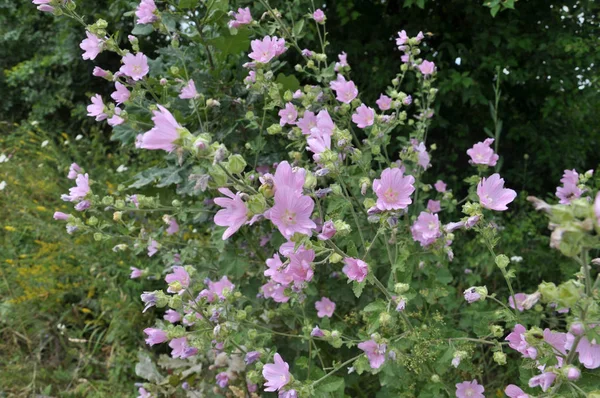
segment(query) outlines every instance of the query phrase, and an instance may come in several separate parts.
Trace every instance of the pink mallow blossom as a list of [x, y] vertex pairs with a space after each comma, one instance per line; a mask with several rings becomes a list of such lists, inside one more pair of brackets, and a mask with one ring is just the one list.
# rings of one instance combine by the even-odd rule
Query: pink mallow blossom
[[172, 293], [176, 293], [183, 294], [185, 290], [190, 284], [190, 277], [188, 273], [183, 266], [173, 266], [173, 272], [165, 276], [165, 280], [169, 286], [166, 292]]
[[89, 184], [89, 176], [86, 172], [86, 174], [78, 174], [75, 180], [76, 186], [69, 189], [69, 195], [62, 195], [61, 198], [65, 201], [75, 202], [79, 202], [83, 200], [89, 194], [91, 190]]
[[70, 166], [69, 171], [67, 177], [69, 179], [76, 179], [78, 175], [82, 173], [82, 170], [80, 166], [76, 163], [72, 163]]
[[317, 9], [313, 14], [313, 18], [316, 22], [321, 24], [325, 22], [326, 18], [325, 14], [321, 9]]
[[437, 192], [442, 193], [446, 192], [447, 184], [442, 181], [443, 180], [438, 180], [434, 185], [435, 188]]
[[273, 299], [276, 303], [283, 303], [288, 302], [290, 298], [285, 295], [285, 288], [287, 287], [281, 284], [271, 281], [261, 287], [261, 290], [265, 298], [269, 298]]
[[435, 64], [432, 62], [425, 60], [418, 66], [419, 71], [425, 76], [432, 75], [435, 71]]
[[498, 211], [504, 211], [508, 209], [507, 204], [511, 203], [517, 196], [516, 192], [512, 189], [504, 188], [504, 179], [501, 178], [499, 174], [495, 173], [488, 178], [482, 178], [482, 179], [477, 186], [477, 193], [479, 197], [481, 205], [485, 208]]
[[441, 236], [440, 223], [437, 214], [433, 214], [426, 212], [421, 212], [414, 224], [412, 225], [411, 230], [412, 236], [414, 241], [418, 241], [422, 247], [427, 247], [433, 243]]
[[339, 62], [336, 62], [334, 69], [335, 72], [339, 72], [342, 68], [347, 67], [349, 67], [349, 65], [347, 61], [347, 53], [343, 52], [339, 54], [338, 55]]
[[198, 95], [194, 81], [190, 79], [186, 85], [182, 88], [180, 93], [179, 98], [184, 99], [193, 99], [197, 97], [198, 97]]
[[155, 13], [157, 12], [157, 8], [153, 0], [142, 0], [138, 6], [135, 13], [138, 19], [137, 22], [139, 24], [149, 24], [154, 22], [158, 20], [158, 16]]
[[297, 120], [298, 113], [294, 105], [289, 101], [285, 106], [285, 108], [281, 109], [278, 114], [280, 117], [280, 126], [285, 126], [286, 124], [293, 125], [297, 124], [296, 118]]
[[117, 104], [121, 104], [127, 101], [130, 97], [130, 92], [127, 88], [126, 86], [119, 82], [115, 82], [115, 86], [116, 90], [111, 95], [111, 97]]
[[391, 108], [392, 99], [386, 95], [382, 94], [381, 94], [379, 98], [376, 102], [377, 106], [378, 104], [379, 109], [383, 111], [388, 110]]
[[85, 60], [94, 60], [101, 51], [102, 53], [104, 41], [88, 31], [86, 31], [87, 38], [80, 43], [80, 48], [85, 51], [81, 57]]
[[122, 124], [125, 120], [120, 116], [122, 111], [119, 107], [114, 108], [114, 113], [111, 118], [108, 119], [107, 122], [110, 126], [116, 126]]
[[332, 317], [336, 307], [336, 304], [328, 298], [326, 297], [322, 297], [320, 301], [315, 302], [315, 307], [317, 310], [317, 316], [320, 318], [326, 317], [330, 318]]
[[[576, 351], [578, 355], [579, 360], [584, 367], [588, 369], [596, 369], [600, 367], [600, 344], [594, 339], [590, 342], [587, 337], [582, 337], [577, 346]], [[572, 334], [568, 333], [566, 336], [565, 350], [566, 349], [570, 350], [574, 342], [575, 338]]]
[[145, 330], [144, 328], [144, 333], [148, 336], [145, 340], [146, 344], [152, 346], [156, 344], [164, 343], [168, 340], [167, 333], [164, 331], [160, 329], [154, 328], [146, 328]]
[[45, 12], [52, 12], [54, 11], [54, 7], [49, 4], [53, 0], [32, 0], [33, 5], [34, 4], [39, 6], [36, 8], [40, 11]]
[[441, 208], [440, 201], [432, 200], [428, 200], [427, 206], [427, 210], [432, 213], [437, 213], [441, 211]]
[[309, 111], [305, 111], [302, 117], [298, 119], [296, 124], [301, 130], [303, 134], [307, 135], [311, 134], [311, 130], [317, 126], [317, 118], [314, 112]]
[[493, 138], [488, 138], [482, 142], [478, 142], [471, 148], [467, 150], [467, 153], [471, 159], [470, 163], [474, 164], [492, 166], [496, 166], [499, 156], [493, 152], [495, 151], [491, 148], [491, 144], [495, 141]]
[[377, 197], [376, 207], [380, 210], [395, 210], [404, 209], [412, 203], [411, 196], [415, 189], [413, 185], [415, 181], [414, 177], [409, 175], [403, 176], [403, 170], [398, 168], [388, 168], [382, 171], [381, 178], [373, 180], [373, 189]]
[[289, 371], [289, 365], [282, 358], [278, 353], [275, 353], [274, 358], [274, 363], [264, 365], [262, 373], [266, 381], [265, 386], [265, 391], [270, 392], [278, 391], [279, 390], [289, 383], [291, 379], [291, 375]]
[[358, 258], [347, 257], [343, 260], [345, 264], [342, 271], [349, 279], [358, 282], [363, 282], [368, 274], [368, 264]]
[[326, 222], [323, 225], [321, 232], [318, 236], [319, 241], [320, 240], [328, 240], [332, 238], [336, 233], [337, 232], [334, 223], [330, 220]]
[[131, 272], [130, 277], [130, 279], [135, 279], [139, 278], [143, 275], [143, 271], [135, 267], [130, 267]]
[[527, 330], [524, 326], [520, 324], [516, 324], [513, 331], [504, 339], [509, 342], [509, 347], [519, 352], [526, 358], [536, 359], [537, 355], [537, 349], [533, 347], [526, 341], [525, 334]]
[[373, 108], [368, 107], [364, 104], [361, 104], [356, 110], [356, 111], [352, 116], [352, 120], [359, 128], [363, 129], [374, 124], [375, 112]]
[[175, 148], [175, 142], [179, 137], [179, 131], [184, 128], [178, 123], [170, 112], [161, 105], [158, 105], [158, 110], [153, 111], [152, 121], [154, 122], [154, 127], [150, 130], [142, 135], [140, 148], [151, 150], [164, 150], [171, 153]]
[[278, 227], [283, 236], [289, 239], [294, 233], [298, 233], [311, 236], [312, 230], [317, 227], [310, 217], [314, 208], [314, 201], [308, 196], [300, 195], [289, 187], [283, 187], [277, 187], [274, 199], [274, 206], [265, 213], [265, 217]]
[[224, 208], [218, 211], [214, 218], [214, 221], [216, 225], [228, 227], [224, 233], [222, 239], [226, 240], [241, 228], [248, 220], [248, 209], [245, 203], [242, 199], [241, 193], [234, 194], [229, 188], [219, 188], [219, 192], [227, 197], [214, 198], [214, 203]]
[[95, 94], [91, 99], [91, 104], [87, 106], [87, 112], [88, 112], [87, 116], [94, 117], [96, 121], [100, 121], [104, 120], [109, 116], [105, 112], [106, 109], [101, 96], [99, 94]]
[[330, 82], [330, 88], [336, 92], [336, 99], [341, 102], [349, 104], [353, 100], [358, 96], [358, 90], [356, 86], [353, 81], [347, 81], [342, 74], [338, 74], [337, 79]]
[[557, 376], [555, 373], [549, 372], [545, 372], [540, 375], [532, 377], [529, 381], [529, 386], [534, 387], [538, 386], [541, 387], [542, 391], [546, 392], [551, 386], [554, 382]]
[[510, 398], [529, 398], [529, 395], [525, 393], [522, 389], [515, 385], [511, 384], [505, 388], [505, 394]]
[[208, 288], [200, 292], [199, 297], [204, 297], [211, 304], [215, 299], [224, 300], [226, 291], [230, 293], [234, 290], [235, 286], [234, 284], [230, 282], [227, 276], [223, 276], [219, 281], [214, 282], [209, 280], [208, 283]]
[[275, 36], [271, 37], [266, 35], [262, 40], [253, 40], [251, 43], [252, 52], [249, 53], [249, 57], [257, 62], [264, 63], [268, 63], [275, 57], [282, 54], [286, 50], [285, 45], [285, 41], [282, 37], [281, 39]]
[[227, 25], [231, 28], [239, 28], [242, 26], [247, 25], [251, 23], [253, 19], [249, 8], [247, 7], [245, 8], [238, 8], [237, 12], [231, 12], [230, 14], [234, 19], [229, 21]]
[[180, 321], [181, 319], [181, 314], [178, 312], [172, 309], [168, 309], [165, 313], [163, 319], [171, 323], [176, 323]]
[[172, 339], [168, 346], [173, 349], [171, 355], [174, 358], [179, 358], [184, 359], [192, 356], [196, 354], [198, 350], [197, 348], [190, 347], [186, 337], [182, 337], [180, 338]]
[[579, 176], [575, 169], [571, 170], [564, 170], [564, 174], [560, 181], [564, 185], [557, 188], [556, 192], [556, 196], [560, 199], [559, 204], [570, 204], [572, 200], [577, 199], [583, 194], [583, 190], [580, 189], [577, 185], [579, 180]]
[[151, 241], [148, 247], [147, 246], [147, 251], [148, 257], [150, 257], [154, 256], [157, 252], [159, 248], [159, 245], [157, 241], [153, 240], [151, 240]]
[[130, 53], [126, 54], [122, 59], [123, 64], [120, 69], [120, 72], [136, 81], [140, 80], [149, 73], [148, 58], [141, 52], [134, 55]]
[[485, 398], [483, 393], [485, 390], [483, 386], [479, 385], [475, 379], [471, 381], [465, 381], [461, 383], [456, 383], [456, 398]]
[[385, 344], [379, 344], [372, 339], [367, 341], [359, 343], [358, 348], [364, 351], [368, 358], [370, 365], [372, 369], [377, 369], [381, 367], [385, 360], [385, 354], [387, 348]]

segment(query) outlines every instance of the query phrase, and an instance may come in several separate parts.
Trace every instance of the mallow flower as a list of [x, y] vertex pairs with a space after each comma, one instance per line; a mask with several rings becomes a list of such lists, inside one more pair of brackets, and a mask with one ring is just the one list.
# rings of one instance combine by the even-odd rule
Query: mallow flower
[[156, 344], [164, 343], [168, 340], [167, 333], [164, 331], [160, 329], [154, 328], [146, 328], [145, 330], [144, 328], [144, 333], [148, 336], [145, 340], [146, 344], [152, 346]]
[[277, 227], [284, 237], [288, 239], [296, 233], [307, 235], [311, 235], [312, 231], [317, 226], [310, 217], [314, 208], [314, 201], [309, 196], [299, 195], [290, 188], [285, 186], [277, 188], [274, 199], [274, 206], [265, 213], [265, 217], [270, 220]]
[[142, 135], [140, 147], [144, 149], [153, 150], [164, 150], [171, 153], [175, 148], [175, 142], [180, 136], [180, 132], [184, 129], [175, 119], [171, 113], [166, 108], [161, 105], [158, 105], [158, 110], [153, 111], [152, 121], [154, 122], [154, 127], [150, 130]]
[[510, 398], [529, 398], [529, 395], [525, 393], [522, 389], [515, 385], [511, 384], [505, 388], [505, 394]]
[[127, 53], [122, 59], [123, 64], [120, 69], [120, 72], [127, 76], [131, 77], [133, 80], [138, 81], [148, 74], [149, 70], [148, 61], [147, 56], [140, 52], [136, 54]]
[[199, 96], [194, 82], [191, 78], [186, 85], [182, 88], [180, 93], [179, 98], [184, 99], [193, 99]]
[[432, 75], [435, 71], [435, 64], [432, 62], [425, 60], [418, 66], [419, 71], [425, 76]]
[[182, 337], [180, 338], [176, 338], [171, 340], [169, 346], [172, 350], [171, 356], [174, 358], [179, 358], [184, 359], [192, 356], [196, 354], [198, 350], [197, 348], [190, 347], [186, 337]]
[[338, 74], [337, 79], [330, 82], [330, 88], [336, 92], [336, 99], [341, 102], [349, 104], [353, 100], [357, 97], [358, 93], [358, 89], [353, 81], [347, 81], [342, 74]]
[[486, 398], [483, 394], [485, 390], [483, 386], [479, 385], [475, 379], [471, 381], [465, 381], [461, 383], [456, 383], [456, 398]]
[[253, 19], [249, 8], [248, 7], [244, 8], [238, 8], [237, 12], [232, 12], [229, 14], [235, 18], [227, 23], [230, 28], [238, 28], [242, 26], [247, 25], [251, 23]]
[[95, 94], [91, 99], [91, 104], [86, 107], [88, 112], [87, 116], [94, 117], [96, 121], [100, 121], [104, 120], [109, 116], [105, 112], [106, 109], [101, 96], [99, 94]]
[[377, 106], [378, 104], [379, 109], [383, 111], [388, 110], [391, 108], [392, 99], [386, 95], [382, 94], [381, 94], [379, 98], [376, 102]]
[[327, 297], [322, 297], [321, 300], [315, 302], [315, 307], [317, 310], [317, 316], [320, 318], [326, 317], [330, 318], [332, 317], [336, 307], [336, 304]]
[[385, 344], [379, 344], [372, 339], [367, 341], [359, 343], [358, 348], [364, 351], [369, 361], [371, 368], [378, 369], [384, 363], [386, 350], [387, 348]]
[[80, 48], [85, 51], [81, 57], [85, 60], [94, 60], [101, 51], [102, 53], [104, 41], [88, 31], [86, 31], [87, 38], [80, 43]]
[[422, 247], [426, 247], [434, 243], [441, 235], [440, 223], [439, 220], [438, 215], [423, 211], [419, 215], [417, 219], [411, 228], [411, 233], [414, 241], [418, 241]]
[[115, 82], [115, 86], [116, 90], [111, 94], [111, 98], [119, 105], [125, 102], [129, 99], [130, 95], [130, 91], [128, 90], [126, 86], [119, 82]]
[[482, 142], [478, 142], [471, 148], [467, 150], [467, 154], [471, 157], [470, 163], [474, 164], [492, 166], [496, 166], [499, 156], [493, 152], [495, 151], [491, 148], [491, 144], [495, 141], [493, 138], [488, 138]]
[[529, 386], [534, 387], [538, 386], [542, 388], [542, 391], [546, 392], [551, 386], [554, 382], [557, 376], [554, 372], [545, 372], [540, 375], [532, 377], [529, 381]]
[[342, 271], [349, 279], [358, 282], [363, 282], [368, 274], [368, 264], [358, 258], [347, 257], [343, 260], [345, 264]]
[[248, 54], [249, 57], [257, 62], [264, 63], [268, 63], [275, 57], [282, 54], [286, 50], [285, 45], [285, 41], [282, 37], [281, 39], [275, 36], [271, 37], [266, 35], [262, 40], [253, 40], [251, 43], [252, 52]]
[[157, 8], [153, 0], [141, 0], [141, 1], [137, 8], [135, 13], [137, 18], [138, 18], [137, 23], [140, 24], [149, 24], [154, 22], [158, 20], [158, 16], [156, 14]]
[[224, 233], [222, 239], [225, 240], [227, 239], [241, 228], [248, 220], [248, 209], [241, 197], [242, 194], [239, 192], [235, 194], [228, 188], [219, 188], [220, 193], [226, 196], [226, 198], [223, 197], [214, 199], [214, 203], [224, 208], [218, 211], [214, 218], [215, 224], [228, 227]]
[[288, 102], [283, 109], [280, 110], [278, 114], [280, 117], [280, 126], [284, 126], [287, 124], [291, 125], [295, 125], [298, 113], [294, 105], [290, 102]]
[[376, 207], [380, 210], [397, 210], [404, 209], [413, 202], [409, 197], [415, 191], [414, 184], [415, 180], [413, 176], [408, 175], [404, 176], [402, 168], [388, 168], [382, 171], [381, 178], [373, 180], [373, 189], [377, 197]]
[[270, 392], [278, 391], [279, 390], [286, 385], [291, 381], [291, 375], [289, 371], [289, 365], [282, 358], [278, 353], [275, 353], [274, 358], [274, 362], [272, 365], [271, 363], [264, 365], [262, 373], [266, 381], [265, 386], [265, 391]]
[[166, 275], [165, 280], [169, 285], [167, 292], [172, 293], [176, 293], [183, 294], [186, 288], [188, 288], [190, 283], [190, 277], [188, 273], [183, 266], [174, 266], [172, 270], [173, 272]]
[[375, 112], [373, 108], [368, 107], [364, 104], [361, 104], [356, 110], [356, 111], [352, 116], [352, 120], [359, 128], [363, 129], [374, 124]]
[[511, 203], [516, 197], [517, 195], [515, 191], [511, 189], [504, 188], [504, 179], [501, 178], [499, 174], [495, 173], [488, 178], [482, 178], [482, 179], [477, 186], [477, 193], [479, 197], [481, 205], [485, 208], [498, 211], [504, 211], [508, 209], [507, 204]]

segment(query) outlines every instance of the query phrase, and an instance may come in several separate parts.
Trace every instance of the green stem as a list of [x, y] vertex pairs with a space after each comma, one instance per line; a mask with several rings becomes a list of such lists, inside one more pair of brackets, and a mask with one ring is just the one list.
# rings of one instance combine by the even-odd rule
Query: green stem
[[355, 361], [363, 355], [364, 354], [360, 354], [348, 360], [337, 366], [331, 371], [319, 379], [313, 382], [311, 385], [313, 387], [319, 383], [326, 379], [338, 371], [345, 366]]

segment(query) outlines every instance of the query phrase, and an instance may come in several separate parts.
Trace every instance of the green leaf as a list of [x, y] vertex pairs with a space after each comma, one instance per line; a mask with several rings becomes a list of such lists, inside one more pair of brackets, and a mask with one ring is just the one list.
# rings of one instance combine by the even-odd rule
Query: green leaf
[[180, 8], [189, 9], [197, 7], [199, 0], [180, 0], [179, 3]]
[[330, 377], [320, 385], [317, 390], [319, 392], [327, 393], [339, 391], [343, 391], [345, 386], [345, 382], [343, 378], [335, 377]]
[[491, 12], [492, 17], [495, 17], [499, 10], [500, 10], [500, 6], [499, 5], [495, 5], [497, 6], [493, 6], [490, 10], [490, 14]]
[[137, 24], [132, 31], [131, 34], [135, 35], [139, 35], [143, 36], [151, 34], [154, 30], [153, 25], [151, 24]]
[[356, 297], [359, 298], [361, 295], [366, 284], [365, 282], [360, 283], [355, 281], [353, 281], [353, 284], [352, 289]]
[[276, 82], [282, 84], [282, 92], [289, 90], [292, 92], [294, 92], [300, 87], [300, 83], [297, 78], [293, 75], [286, 75], [282, 73], [279, 73], [276, 79]]
[[301, 33], [303, 29], [305, 22], [305, 21], [306, 20], [302, 19], [297, 23], [295, 24], [292, 30], [293, 35], [297, 37], [300, 36]]
[[236, 35], [232, 35], [229, 33], [225, 33], [225, 34], [214, 39], [208, 41], [208, 43], [217, 49], [225, 56], [231, 54], [237, 54], [248, 49], [250, 45], [250, 31], [247, 29], [239, 29]]
[[386, 310], [386, 303], [381, 300], [377, 300], [377, 301], [371, 303], [366, 306], [363, 310], [363, 312], [378, 312]]

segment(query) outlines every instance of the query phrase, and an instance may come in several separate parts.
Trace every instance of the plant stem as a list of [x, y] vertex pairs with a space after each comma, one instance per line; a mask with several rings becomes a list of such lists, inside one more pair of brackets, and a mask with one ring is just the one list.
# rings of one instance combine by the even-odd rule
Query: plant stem
[[313, 387], [319, 383], [326, 379], [338, 371], [345, 366], [355, 361], [363, 355], [364, 354], [360, 354], [348, 360], [337, 366], [331, 371], [319, 379], [313, 382], [311, 385]]

